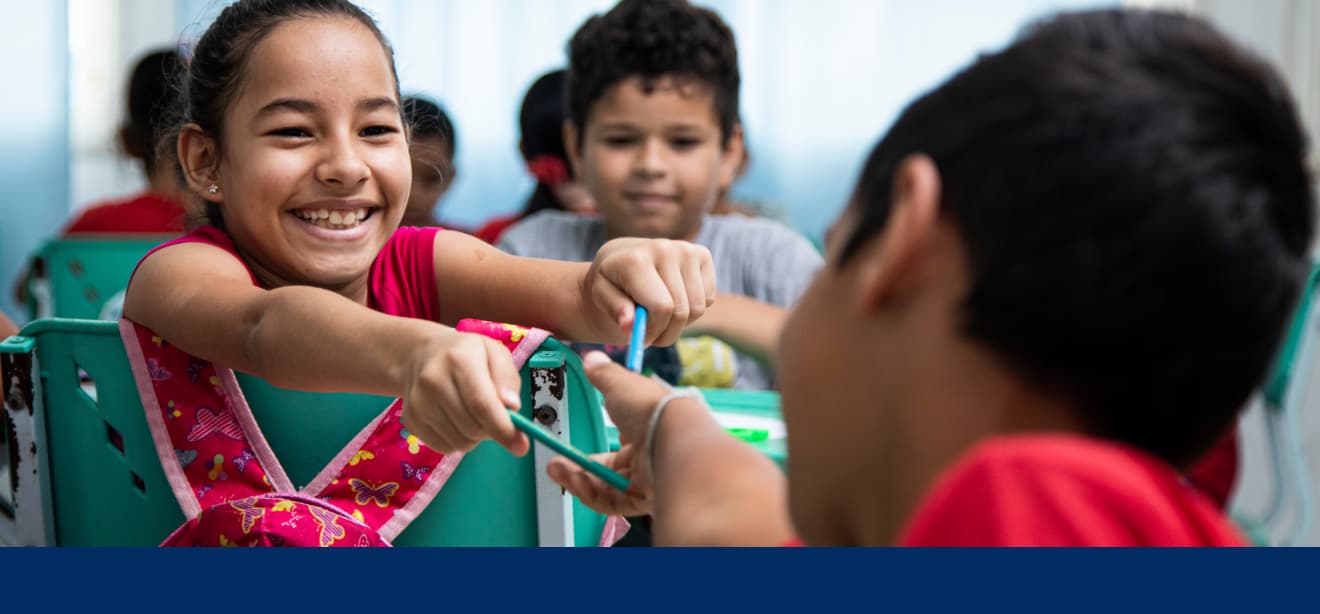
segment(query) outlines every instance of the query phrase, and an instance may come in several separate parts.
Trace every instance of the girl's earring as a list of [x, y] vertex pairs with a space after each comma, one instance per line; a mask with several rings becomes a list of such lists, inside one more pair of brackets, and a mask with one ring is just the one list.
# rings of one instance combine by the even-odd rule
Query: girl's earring
[[218, 191], [218, 185], [214, 184], [210, 185], [207, 191], [211, 194], [216, 194]]

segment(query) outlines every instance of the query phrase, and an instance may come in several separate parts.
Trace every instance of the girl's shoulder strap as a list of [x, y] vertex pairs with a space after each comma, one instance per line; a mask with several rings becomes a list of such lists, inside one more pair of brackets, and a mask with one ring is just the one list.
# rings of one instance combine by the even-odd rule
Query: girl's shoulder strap
[[167, 479], [186, 517], [195, 518], [203, 510], [219, 503], [276, 491], [292, 491], [292, 486], [261, 432], [231, 371], [188, 354], [146, 327], [126, 319], [120, 319], [120, 331], [157, 454]]

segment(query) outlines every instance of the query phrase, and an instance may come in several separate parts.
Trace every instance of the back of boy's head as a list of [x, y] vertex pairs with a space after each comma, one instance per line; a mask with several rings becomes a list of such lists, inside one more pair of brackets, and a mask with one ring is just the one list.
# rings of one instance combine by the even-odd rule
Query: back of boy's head
[[178, 105], [179, 93], [175, 78], [181, 63], [180, 55], [175, 50], [159, 50], [147, 54], [138, 61], [129, 79], [127, 97], [127, 117], [119, 132], [122, 145], [129, 156], [142, 160], [148, 176], [153, 174], [157, 167], [157, 155], [156, 140], [166, 130], [169, 113]]
[[567, 85], [567, 103], [569, 118], [579, 127], [578, 136], [581, 140], [591, 107], [612, 86], [631, 77], [641, 77], [644, 91], [649, 93], [661, 77], [676, 78], [679, 85], [694, 84], [710, 88], [723, 143], [728, 140], [738, 119], [740, 76], [733, 32], [714, 11], [693, 6], [684, 0], [623, 0], [609, 12], [589, 18], [570, 40]]
[[841, 254], [844, 263], [886, 224], [894, 169], [908, 154], [925, 153], [935, 161], [942, 180], [942, 211], [966, 243], [970, 279], [958, 324], [966, 337], [989, 348], [1032, 383], [1070, 399], [1093, 434], [1133, 444], [1180, 466], [1192, 461], [1229, 427], [1270, 364], [1307, 272], [1314, 214], [1303, 132], [1285, 86], [1268, 66], [1235, 46], [1203, 22], [1178, 14], [1111, 10], [1060, 15], [1035, 26], [1006, 50], [985, 56], [907, 108], [868, 159], [853, 200], [861, 221]]
[[457, 153], [456, 133], [451, 120], [439, 104], [423, 96], [417, 95], [412, 95], [402, 98], [401, 104], [404, 122], [410, 128], [410, 135], [412, 139], [425, 138], [439, 138], [448, 147], [451, 158]]
[[[157, 144], [161, 153], [178, 162], [174, 150], [178, 130], [185, 123], [195, 123], [223, 148], [223, 112], [238, 96], [244, 71], [253, 50], [270, 32], [291, 19], [311, 17], [341, 17], [355, 20], [374, 34], [388, 57], [397, 97], [398, 81], [392, 49], [372, 18], [349, 0], [240, 0], [224, 8], [193, 47], [186, 71], [182, 71], [182, 96], [176, 112], [176, 127]], [[219, 208], [212, 203], [204, 203], [204, 222], [221, 227], [223, 223]]]

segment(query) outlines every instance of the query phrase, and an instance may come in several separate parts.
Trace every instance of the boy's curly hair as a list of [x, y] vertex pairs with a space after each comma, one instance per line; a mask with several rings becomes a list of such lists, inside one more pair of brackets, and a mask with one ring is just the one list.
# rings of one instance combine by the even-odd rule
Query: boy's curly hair
[[613, 85], [634, 76], [642, 77], [644, 91], [650, 94], [659, 78], [668, 77], [710, 88], [714, 99], [714, 111], [720, 127], [722, 144], [727, 142], [738, 119], [740, 79], [735, 41], [732, 31], [715, 12], [696, 7], [683, 0], [623, 0], [606, 14], [589, 17], [569, 42], [569, 64], [566, 93], [567, 116], [580, 128], [585, 127], [590, 108]]

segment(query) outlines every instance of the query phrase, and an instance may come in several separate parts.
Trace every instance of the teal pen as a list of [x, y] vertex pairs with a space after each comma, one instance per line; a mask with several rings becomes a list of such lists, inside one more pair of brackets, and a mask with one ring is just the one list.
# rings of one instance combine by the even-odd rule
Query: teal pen
[[510, 410], [510, 414], [515, 426], [533, 439], [549, 447], [613, 487], [621, 491], [627, 491], [630, 485], [630, 481], [612, 470], [589, 458], [582, 452], [561, 440], [557, 437], [517, 411]]

